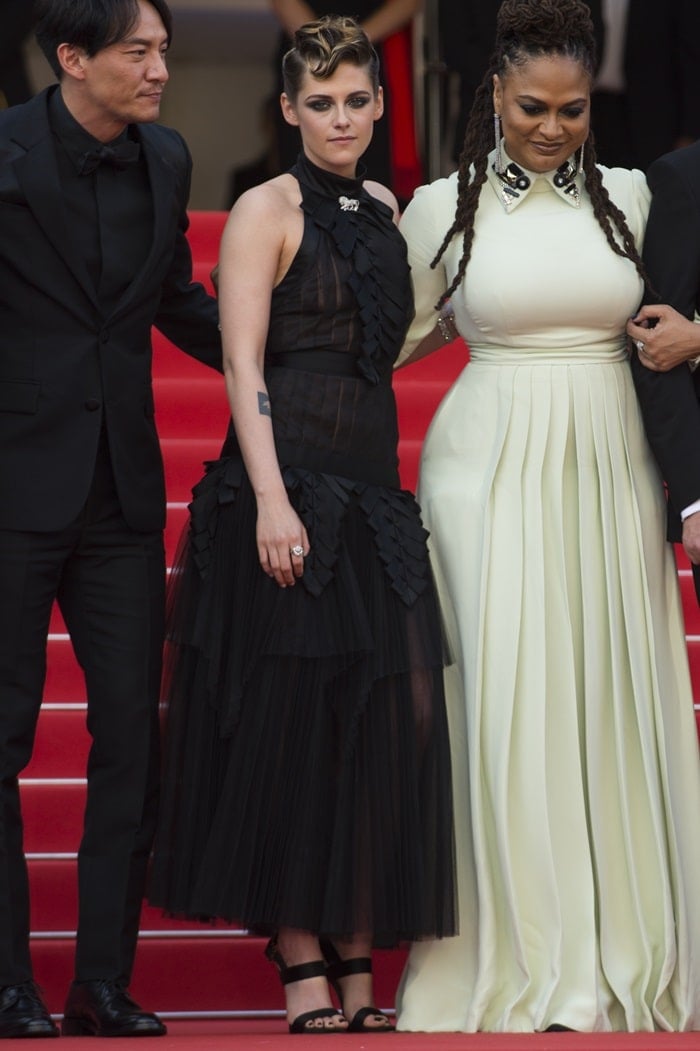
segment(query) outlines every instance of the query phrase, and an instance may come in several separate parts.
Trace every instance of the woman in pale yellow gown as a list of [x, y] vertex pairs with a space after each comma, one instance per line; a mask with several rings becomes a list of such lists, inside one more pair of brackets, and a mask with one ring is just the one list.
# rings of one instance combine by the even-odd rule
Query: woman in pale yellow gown
[[[413, 360], [436, 348], [451, 322], [471, 346], [471, 361], [444, 398], [425, 441], [419, 491], [455, 663], [447, 674], [453, 754], [459, 878], [460, 937], [413, 946], [398, 996], [400, 1030], [689, 1030], [700, 1025], [700, 783], [691, 691], [673, 552], [664, 539], [665, 509], [661, 482], [644, 435], [627, 359], [625, 321], [634, 313], [644, 289], [640, 251], [649, 199], [643, 173], [597, 167], [588, 123], [593, 54], [588, 10], [579, 0], [507, 0], [501, 8], [495, 62], [476, 100], [459, 173], [418, 191], [402, 222], [414, 278], [417, 312], [404, 355]], [[436, 330], [435, 302], [451, 303], [455, 321], [444, 315]]]

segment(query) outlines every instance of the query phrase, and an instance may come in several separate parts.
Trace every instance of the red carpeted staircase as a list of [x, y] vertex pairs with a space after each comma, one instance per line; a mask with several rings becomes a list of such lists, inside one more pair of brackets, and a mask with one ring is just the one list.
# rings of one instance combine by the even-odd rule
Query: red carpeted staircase
[[[59, 614], [55, 612], [50, 631], [48, 677], [34, 755], [22, 778], [22, 795], [32, 891], [32, 948], [37, 979], [44, 988], [51, 1011], [59, 1014], [72, 973], [73, 941], [77, 913], [75, 863], [84, 803], [84, 770], [89, 741], [85, 727], [84, 683]], [[147, 906], [142, 915], [142, 934], [132, 990], [141, 1003], [167, 1016], [269, 1016], [281, 1013], [284, 999], [271, 966], [262, 959], [262, 942], [235, 928], [173, 922]], [[202, 461], [217, 456], [229, 416], [221, 377], [179, 352], [156, 334], [154, 353], [154, 370], [157, 417], [165, 462], [168, 498], [167, 552], [171, 559], [185, 520], [191, 487], [200, 475]], [[403, 485], [415, 489], [420, 443], [443, 392], [466, 361], [466, 348], [457, 343], [395, 377], [402, 439], [400, 449]], [[197, 278], [206, 282], [216, 258], [225, 213], [194, 213], [190, 232]], [[681, 582], [696, 697], [700, 695], [700, 623], [690, 571], [681, 553]], [[404, 955], [398, 952], [377, 954], [377, 1000], [381, 1006], [391, 1006]]]

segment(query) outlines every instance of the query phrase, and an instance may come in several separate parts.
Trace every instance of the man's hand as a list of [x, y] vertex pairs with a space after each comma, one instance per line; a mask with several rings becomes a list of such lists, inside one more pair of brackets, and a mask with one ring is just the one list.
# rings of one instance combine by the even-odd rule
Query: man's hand
[[696, 565], [700, 564], [700, 512], [695, 512], [687, 517], [683, 522], [682, 541], [683, 546], [686, 553], [691, 562]]
[[689, 320], [669, 305], [646, 305], [641, 308], [636, 316], [627, 323], [627, 333], [637, 348], [640, 362], [651, 371], [665, 372], [700, 355], [700, 326]]

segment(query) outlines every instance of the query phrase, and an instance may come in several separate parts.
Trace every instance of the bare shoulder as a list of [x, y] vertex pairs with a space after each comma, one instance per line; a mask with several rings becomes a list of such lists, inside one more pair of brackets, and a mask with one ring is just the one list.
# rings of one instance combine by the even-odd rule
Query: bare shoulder
[[222, 255], [232, 251], [239, 252], [243, 246], [247, 256], [262, 253], [271, 253], [280, 259], [284, 257], [289, 245], [298, 241], [303, 221], [299, 205], [301, 199], [297, 181], [291, 176], [284, 174], [253, 187], [240, 196], [231, 210], [225, 228], [222, 240]]
[[289, 214], [298, 208], [301, 198], [297, 182], [291, 175], [283, 174], [249, 189], [237, 200], [231, 212], [231, 218], [248, 218], [256, 220], [262, 217], [281, 219], [285, 213]]
[[369, 194], [388, 206], [392, 210], [394, 217], [394, 221], [398, 220], [399, 209], [397, 200], [394, 194], [386, 187], [382, 184], [371, 180], [366, 180], [363, 185], [365, 189]]
[[284, 174], [250, 189], [241, 195], [232, 208], [227, 221], [221, 243], [221, 264], [231, 261], [249, 271], [256, 268], [261, 282], [269, 277], [270, 289], [282, 279], [295, 255], [303, 236], [304, 218], [300, 207], [301, 196], [297, 180], [289, 174]]

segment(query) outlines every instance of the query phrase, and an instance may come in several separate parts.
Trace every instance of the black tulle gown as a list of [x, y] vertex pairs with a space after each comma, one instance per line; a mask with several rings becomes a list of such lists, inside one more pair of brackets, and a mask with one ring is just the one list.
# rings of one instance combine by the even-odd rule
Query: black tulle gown
[[256, 506], [233, 430], [194, 491], [190, 524], [171, 581], [166, 689], [167, 719], [161, 816], [152, 869], [150, 900], [177, 915], [224, 918], [265, 933], [289, 925], [335, 938], [368, 931], [379, 945], [454, 933], [453, 840], [449, 753], [442, 682], [443, 638], [419, 511], [412, 494], [400, 490], [397, 469], [397, 421], [390, 374], [413, 309], [404, 245], [387, 209], [354, 181], [319, 170], [302, 155], [294, 169], [303, 194], [304, 238], [289, 271], [273, 294], [265, 368], [277, 453], [291, 501], [307, 528], [311, 546], [301, 581], [283, 590], [260, 569], [255, 538]]

